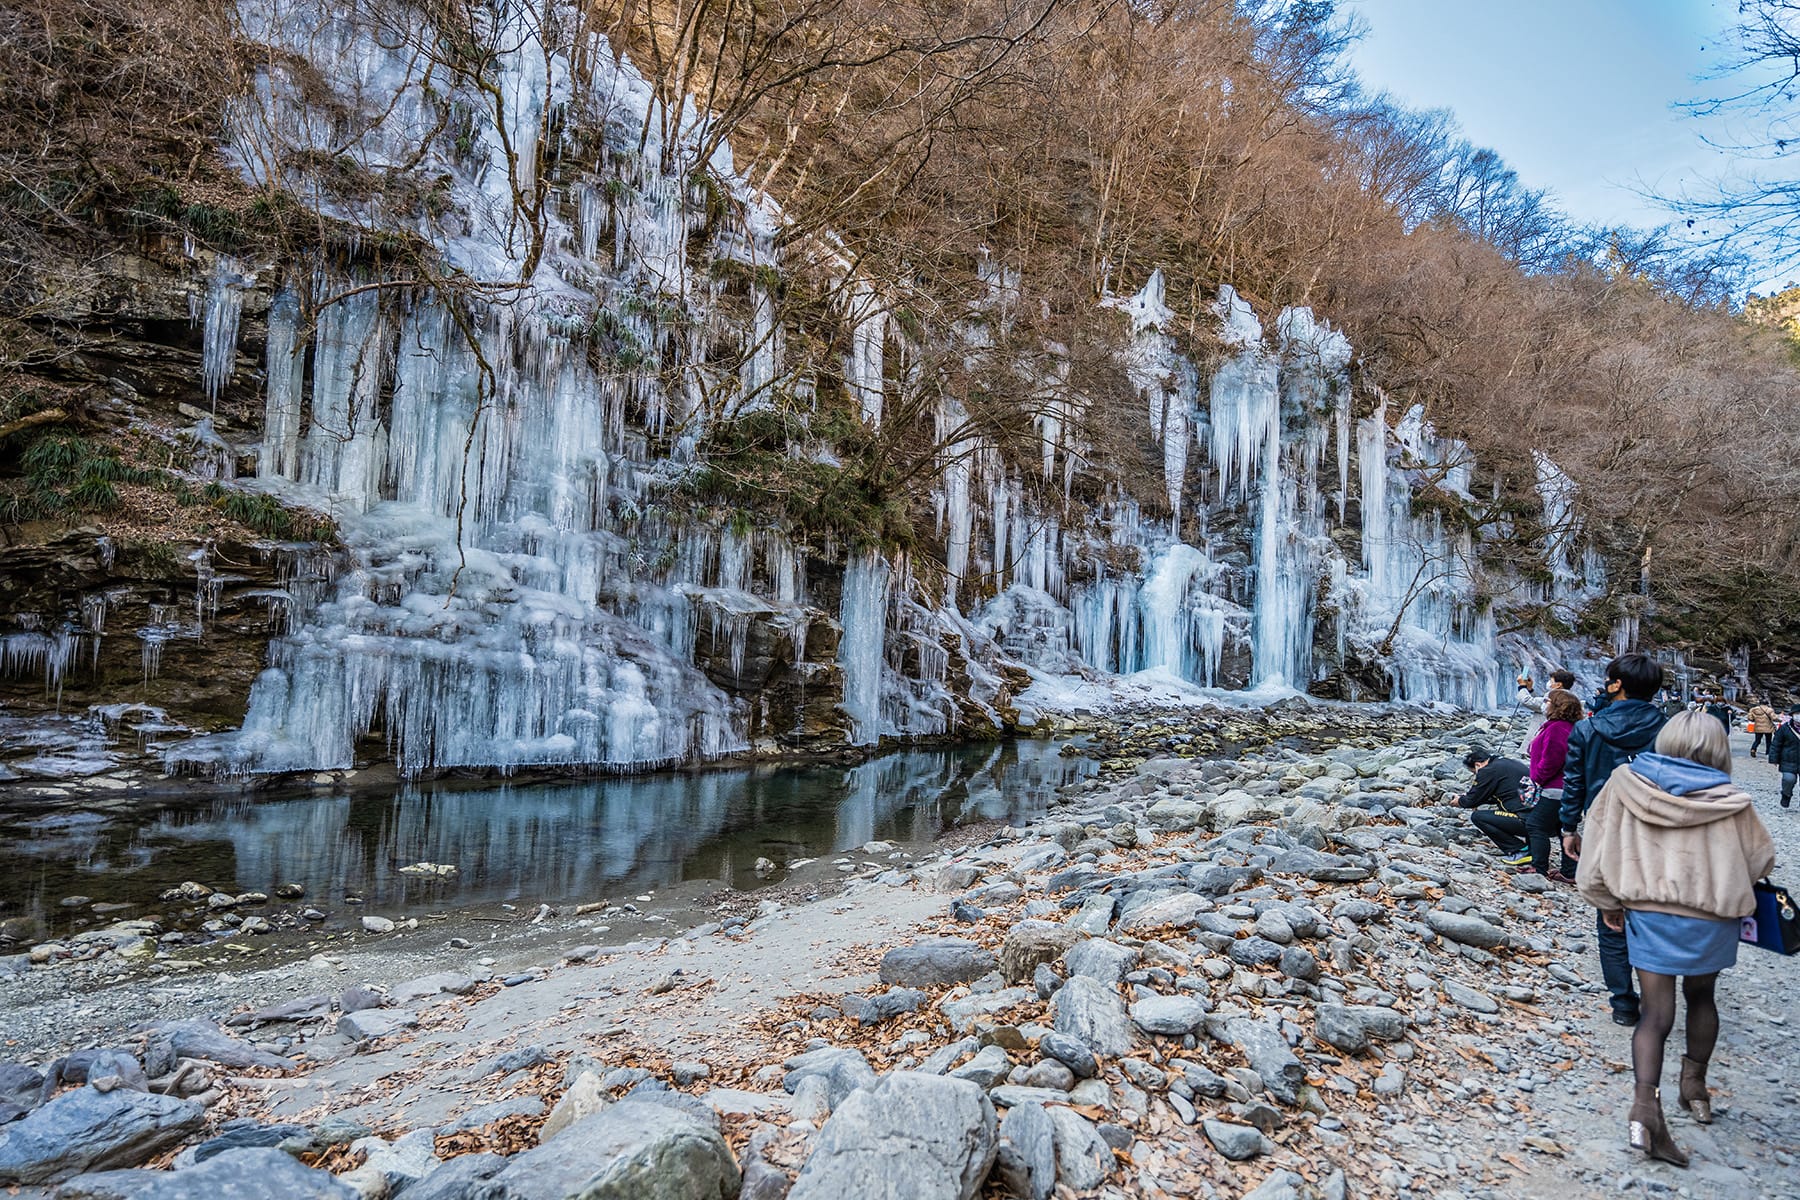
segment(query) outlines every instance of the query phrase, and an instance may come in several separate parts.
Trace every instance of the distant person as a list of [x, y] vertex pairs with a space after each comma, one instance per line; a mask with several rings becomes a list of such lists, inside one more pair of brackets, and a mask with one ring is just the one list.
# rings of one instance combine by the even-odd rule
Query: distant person
[[[1583, 816], [1615, 768], [1651, 747], [1666, 718], [1648, 701], [1662, 685], [1662, 667], [1646, 655], [1632, 652], [1608, 662], [1603, 690], [1607, 704], [1577, 725], [1571, 733], [1564, 773], [1564, 791], [1559, 816], [1565, 859], [1582, 857], [1582, 839], [1578, 830]], [[1596, 935], [1603, 976], [1609, 992], [1613, 1021], [1630, 1027], [1639, 1021], [1640, 1002], [1633, 988], [1625, 934], [1609, 926], [1596, 915]]]
[[1590, 715], [1598, 714], [1610, 703], [1611, 699], [1609, 688], [1610, 681], [1602, 683], [1589, 699], [1587, 707]]
[[1728, 735], [1732, 728], [1735, 717], [1734, 710], [1720, 698], [1715, 697], [1706, 709], [1707, 714], [1720, 722], [1726, 728]]
[[1659, 706], [1666, 717], [1670, 717], [1687, 710], [1687, 706], [1679, 695], [1671, 693], [1665, 701]]
[[1528, 675], [1519, 675], [1516, 680], [1516, 703], [1523, 705], [1532, 705], [1536, 703], [1533, 679]]
[[1800, 704], [1790, 709], [1788, 720], [1777, 728], [1769, 753], [1769, 761], [1777, 767], [1781, 775], [1781, 788], [1780, 803], [1783, 808], [1790, 807], [1797, 777], [1800, 777], [1800, 720]]
[[1764, 700], [1760, 700], [1747, 712], [1747, 725], [1753, 737], [1749, 757], [1756, 758], [1759, 748], [1769, 748], [1772, 744], [1775, 725], [1775, 716], [1773, 708]]
[[1546, 720], [1532, 741], [1528, 755], [1528, 777], [1538, 790], [1538, 798], [1525, 818], [1527, 842], [1531, 853], [1531, 864], [1524, 870], [1544, 876], [1553, 882], [1573, 883], [1574, 862], [1565, 856], [1560, 870], [1552, 870], [1550, 859], [1560, 824], [1560, 806], [1564, 793], [1564, 774], [1569, 740], [1575, 726], [1584, 716], [1581, 702], [1570, 688], [1552, 689], [1547, 699]]
[[[1515, 759], [1494, 756], [1485, 746], [1470, 747], [1462, 762], [1475, 776], [1470, 790], [1457, 801], [1459, 807], [1472, 810], [1471, 823], [1491, 840], [1501, 852], [1502, 861], [1512, 866], [1524, 866], [1532, 860], [1525, 848], [1527, 843], [1526, 812], [1521, 786], [1527, 774], [1527, 765]], [[1494, 805], [1495, 812], [1483, 811], [1486, 805]]]
[[1686, 1002], [1686, 1050], [1681, 1065], [1678, 1101], [1701, 1124], [1711, 1124], [1712, 1114], [1705, 1073], [1720, 1030], [1715, 988], [1719, 972], [1735, 964], [1742, 918], [1756, 911], [1753, 884], [1774, 866], [1773, 844], [1748, 795], [1730, 782], [1732, 757], [1727, 734], [1715, 718], [1685, 713], [1669, 720], [1657, 737], [1654, 753], [1643, 753], [1611, 773], [1589, 812], [1579, 887], [1606, 927], [1625, 934], [1640, 986], [1642, 1014], [1632, 1040], [1634, 1095], [1628, 1126], [1630, 1144], [1655, 1159], [1686, 1167], [1689, 1158], [1669, 1136], [1659, 1090], [1666, 1044], [1675, 1020], [1677, 977]]

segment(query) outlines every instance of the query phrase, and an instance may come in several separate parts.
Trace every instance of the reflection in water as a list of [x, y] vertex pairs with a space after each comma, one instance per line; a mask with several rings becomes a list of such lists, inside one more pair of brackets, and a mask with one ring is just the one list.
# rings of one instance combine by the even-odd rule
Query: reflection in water
[[[152, 905], [161, 891], [191, 879], [230, 891], [271, 891], [279, 883], [298, 882], [319, 902], [358, 896], [384, 912], [508, 901], [582, 901], [693, 879], [754, 888], [751, 866], [762, 855], [780, 862], [843, 850], [877, 838], [908, 846], [927, 842], [947, 827], [982, 819], [1022, 820], [1041, 813], [1057, 787], [1093, 770], [1086, 757], [1062, 757], [1056, 744], [1023, 740], [972, 748], [903, 751], [848, 768], [765, 768], [476, 788], [408, 788], [395, 794], [336, 795], [271, 801], [211, 800], [121, 812], [0, 805], [0, 916], [36, 915], [55, 927], [77, 914], [58, 905], [64, 896]], [[446, 881], [402, 875], [399, 868], [419, 861], [454, 864], [458, 872]]]

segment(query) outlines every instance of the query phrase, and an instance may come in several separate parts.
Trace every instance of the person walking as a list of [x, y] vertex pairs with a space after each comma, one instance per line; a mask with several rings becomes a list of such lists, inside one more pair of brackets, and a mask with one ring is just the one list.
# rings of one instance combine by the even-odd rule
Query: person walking
[[1772, 707], [1764, 700], [1759, 700], [1747, 713], [1747, 722], [1751, 730], [1753, 738], [1749, 754], [1753, 759], [1757, 756], [1758, 748], [1771, 748], [1775, 724], [1775, 715]]
[[1790, 709], [1787, 721], [1779, 726], [1775, 734], [1769, 752], [1768, 759], [1781, 773], [1781, 788], [1780, 803], [1783, 808], [1790, 807], [1796, 781], [1800, 776], [1800, 704]]
[[[1647, 655], [1630, 652], [1608, 662], [1603, 690], [1607, 699], [1606, 705], [1575, 725], [1570, 737], [1564, 771], [1564, 790], [1559, 812], [1565, 861], [1582, 857], [1582, 840], [1579, 829], [1583, 816], [1615, 769], [1652, 746], [1666, 719], [1650, 701], [1662, 684], [1662, 667]], [[1640, 1002], [1633, 985], [1624, 930], [1611, 928], [1596, 915], [1596, 937], [1603, 977], [1609, 992], [1613, 1021], [1631, 1027], [1639, 1020]]]
[[1735, 715], [1734, 710], [1725, 702], [1721, 696], [1715, 696], [1706, 708], [1707, 713], [1721, 723], [1726, 728], [1728, 735], [1732, 728]]
[[[1527, 864], [1531, 856], [1526, 850], [1527, 830], [1520, 786], [1528, 773], [1526, 764], [1515, 759], [1496, 757], [1485, 746], [1475, 745], [1464, 756], [1463, 765], [1476, 774], [1470, 790], [1456, 802], [1460, 807], [1472, 810], [1471, 823], [1494, 843], [1501, 853], [1503, 862], [1515, 867]], [[1486, 805], [1494, 805], [1495, 812], [1483, 811]]]
[[1701, 1124], [1711, 1124], [1712, 1113], [1705, 1075], [1720, 1029], [1715, 990], [1719, 973], [1735, 964], [1742, 918], [1756, 911], [1753, 884], [1774, 867], [1774, 846], [1748, 795], [1730, 782], [1731, 752], [1725, 728], [1711, 715], [1694, 713], [1673, 717], [1656, 737], [1654, 753], [1643, 753], [1611, 773], [1588, 814], [1579, 888], [1606, 926], [1627, 933], [1630, 965], [1637, 971], [1643, 1011], [1632, 1039], [1634, 1091], [1628, 1122], [1629, 1144], [1656, 1159], [1685, 1167], [1689, 1159], [1670, 1137], [1662, 1110], [1660, 1087], [1667, 1040], [1674, 1026], [1678, 978], [1686, 1005], [1686, 1049], [1681, 1062], [1678, 1101]]
[[1561, 870], [1551, 870], [1551, 849], [1560, 828], [1560, 806], [1564, 793], [1564, 772], [1570, 736], [1583, 715], [1582, 704], [1573, 691], [1566, 687], [1552, 690], [1546, 700], [1546, 721], [1533, 739], [1528, 754], [1528, 778], [1538, 791], [1538, 798], [1525, 817], [1527, 843], [1531, 853], [1531, 865], [1525, 869], [1559, 883], [1573, 883], [1574, 864], [1565, 857]]

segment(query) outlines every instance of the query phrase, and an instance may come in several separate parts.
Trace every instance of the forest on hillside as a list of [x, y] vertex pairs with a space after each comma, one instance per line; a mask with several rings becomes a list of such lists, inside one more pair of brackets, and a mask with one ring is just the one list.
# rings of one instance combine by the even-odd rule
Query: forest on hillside
[[[1641, 615], [1647, 637], [1721, 652], [1748, 644], [1764, 659], [1800, 643], [1800, 625], [1782, 613], [1800, 575], [1800, 528], [1780, 517], [1800, 502], [1800, 386], [1794, 342], [1780, 326], [1745, 319], [1738, 262], [1727, 252], [1692, 253], [1655, 231], [1577, 226], [1441, 112], [1414, 112], [1365, 90], [1345, 63], [1354, 25], [1327, 0], [901, 0], [609, 0], [540, 6], [539, 21], [601, 33], [651, 80], [667, 114], [706, 113], [695, 170], [728, 145], [738, 173], [781, 205], [789, 261], [827, 253], [892, 299], [911, 354], [881, 429], [845, 439], [896, 540], [942, 462], [934, 401], [954, 393], [973, 427], [1022, 464], [1038, 455], [1047, 377], [1080, 427], [1083, 488], [1118, 487], [1166, 514], [1149, 424], [1118, 361], [1129, 331], [1092, 319], [1097, 306], [1163, 273], [1182, 349], [1201, 364], [1221, 357], [1214, 297], [1228, 283], [1267, 321], [1286, 306], [1310, 306], [1351, 339], [1359, 416], [1384, 397], [1398, 409], [1417, 404], [1479, 462], [1475, 503], [1456, 513], [1494, 547], [1544, 543], [1537, 454], [1548, 455], [1577, 485], [1571, 517], [1608, 561], [1612, 610]], [[267, 256], [328, 244], [491, 299], [516, 283], [446, 278], [427, 246], [347, 235], [276, 186], [254, 187], [220, 157], [222, 111], [271, 52], [218, 0], [20, 0], [0, 16], [0, 438], [12, 472], [47, 428], [80, 427], [83, 396], [59, 381], [56, 364], [75, 348], [52, 314], [110, 247], [167, 234]], [[430, 0], [438, 42], [420, 49], [426, 68], [491, 91], [498, 36], [482, 5]], [[818, 363], [843, 352], [844, 329], [801, 265], [781, 290], [782, 320], [818, 339], [789, 337], [789, 361]], [[547, 136], [514, 199], [522, 221], [541, 216], [558, 155], [580, 153], [576, 138]], [[342, 165], [331, 185], [415, 206], [431, 204], [431, 179], [361, 178]], [[746, 438], [721, 427], [709, 447], [728, 468]], [[820, 399], [778, 392], [776, 407], [815, 420]], [[406, 5], [357, 0], [405, 32]], [[1524, 617], [1556, 629], [1571, 616], [1548, 611]], [[986, 329], [980, 360], [966, 353], [972, 328]], [[1521, 548], [1517, 570], [1542, 570]], [[1050, 504], [1064, 485], [1041, 481]]]

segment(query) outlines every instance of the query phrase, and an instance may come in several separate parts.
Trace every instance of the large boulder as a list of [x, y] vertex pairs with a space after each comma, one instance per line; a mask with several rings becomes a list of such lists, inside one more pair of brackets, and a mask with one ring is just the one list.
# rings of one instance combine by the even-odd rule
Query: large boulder
[[735, 1200], [741, 1183], [737, 1164], [720, 1133], [685, 1114], [669, 1107], [626, 1099], [578, 1121], [546, 1143], [511, 1158], [501, 1172], [469, 1189], [470, 1200]]
[[877, 1084], [878, 1077], [861, 1052], [846, 1048], [829, 1047], [804, 1053], [786, 1061], [783, 1087], [789, 1094], [795, 1093], [804, 1079], [817, 1076], [825, 1081], [828, 1105], [835, 1109], [855, 1090], [873, 1088]]
[[1178, 1037], [1197, 1032], [1203, 1027], [1207, 1012], [1207, 1004], [1192, 995], [1158, 995], [1142, 998], [1131, 1006], [1131, 1018], [1136, 1025], [1146, 1033], [1157, 1035]]
[[994, 1108], [980, 1087], [971, 1081], [900, 1071], [886, 1077], [874, 1091], [854, 1091], [834, 1113], [819, 1133], [817, 1144], [789, 1195], [789, 1200], [969, 1200], [978, 1194], [997, 1154], [997, 1120]]
[[879, 972], [881, 981], [886, 984], [920, 988], [964, 983], [980, 978], [996, 969], [999, 961], [993, 952], [971, 941], [957, 938], [940, 938], [899, 947], [888, 951], [881, 961]]
[[0, 1184], [37, 1184], [59, 1181], [84, 1172], [136, 1165], [200, 1129], [206, 1110], [196, 1102], [123, 1088], [103, 1093], [85, 1086], [62, 1094], [13, 1123], [0, 1127]]
[[1114, 1156], [1092, 1122], [1069, 1107], [1056, 1106], [1046, 1109], [1052, 1121], [1059, 1181], [1079, 1195], [1089, 1195], [1103, 1183], [1112, 1167]]

